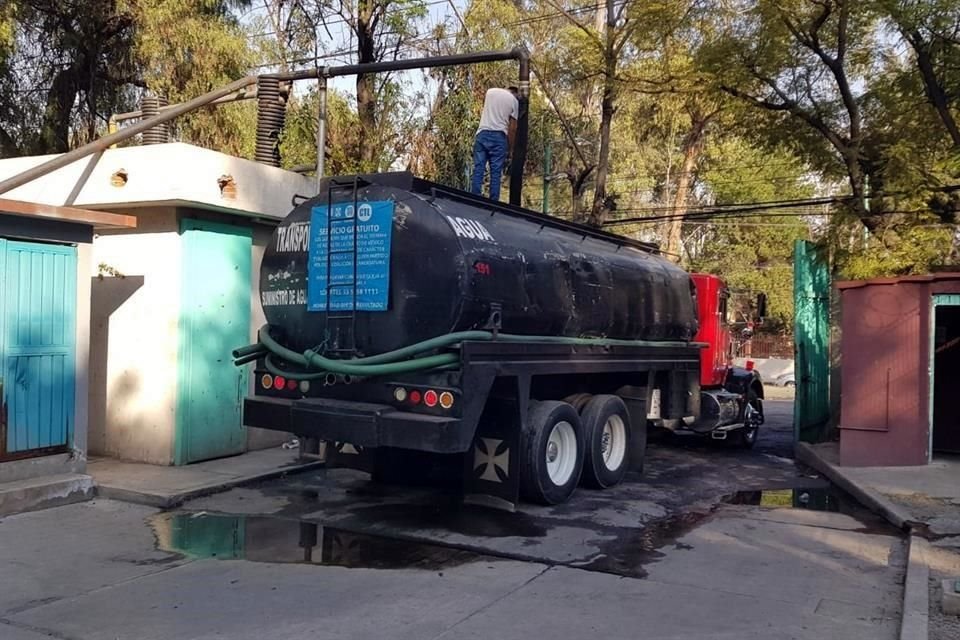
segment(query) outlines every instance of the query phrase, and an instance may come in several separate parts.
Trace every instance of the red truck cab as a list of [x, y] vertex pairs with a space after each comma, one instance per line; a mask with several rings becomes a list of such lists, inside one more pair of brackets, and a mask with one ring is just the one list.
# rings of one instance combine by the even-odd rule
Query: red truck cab
[[[694, 283], [699, 329], [693, 340], [705, 345], [701, 351], [700, 374], [701, 412], [695, 421], [686, 424], [686, 428], [717, 439], [731, 438], [742, 446], [751, 447], [756, 440], [757, 428], [763, 423], [763, 411], [762, 407], [763, 389], [759, 374], [750, 367], [745, 368], [733, 365], [734, 331], [752, 330], [752, 319], [742, 328], [735, 317], [731, 292], [722, 278], [711, 274], [695, 273], [690, 275]], [[765, 314], [765, 295], [757, 296], [756, 313], [758, 320]]]
[[726, 378], [728, 369], [732, 365], [730, 348], [731, 338], [728, 326], [728, 307], [730, 294], [723, 280], [714, 275], [699, 273], [690, 274], [696, 287], [697, 312], [699, 323], [699, 329], [694, 340], [708, 345], [701, 351], [701, 387], [705, 389], [722, 387]]

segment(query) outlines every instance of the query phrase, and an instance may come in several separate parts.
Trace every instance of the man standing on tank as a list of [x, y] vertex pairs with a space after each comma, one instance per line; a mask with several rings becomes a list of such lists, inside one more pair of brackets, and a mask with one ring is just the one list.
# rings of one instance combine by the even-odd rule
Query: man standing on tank
[[487, 90], [479, 125], [476, 135], [473, 149], [474, 161], [471, 189], [474, 194], [481, 194], [484, 176], [488, 162], [490, 169], [490, 189], [489, 198], [499, 201], [502, 171], [512, 150], [516, 131], [519, 107], [516, 96], [518, 92], [516, 87], [502, 88], [494, 87]]

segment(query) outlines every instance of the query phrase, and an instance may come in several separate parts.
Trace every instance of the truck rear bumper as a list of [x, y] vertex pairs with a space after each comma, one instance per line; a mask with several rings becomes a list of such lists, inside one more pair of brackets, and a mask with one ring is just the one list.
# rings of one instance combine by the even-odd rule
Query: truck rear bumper
[[399, 410], [387, 405], [319, 398], [297, 400], [263, 397], [247, 397], [244, 402], [244, 425], [293, 433], [302, 437], [311, 437], [332, 442], [342, 442], [365, 447], [392, 447], [438, 453], [459, 453], [467, 451], [472, 443], [473, 433], [467, 433], [460, 419], [447, 417], [416, 414]]

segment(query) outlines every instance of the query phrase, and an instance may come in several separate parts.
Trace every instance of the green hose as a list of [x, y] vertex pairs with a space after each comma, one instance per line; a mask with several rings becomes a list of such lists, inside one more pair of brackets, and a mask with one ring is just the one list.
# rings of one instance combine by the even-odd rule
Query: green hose
[[314, 373], [294, 372], [282, 369], [276, 366], [272, 361], [272, 356], [268, 354], [265, 358], [265, 367], [271, 374], [275, 376], [279, 375], [293, 380], [315, 380], [327, 376], [329, 372], [323, 371]]
[[308, 356], [309, 366], [330, 372], [360, 376], [371, 376], [390, 375], [430, 369], [457, 363], [460, 359], [458, 355], [453, 353], [446, 353], [412, 359], [403, 361], [379, 364], [351, 364], [352, 361], [333, 360], [314, 354]]
[[[267, 369], [272, 373], [296, 380], [310, 380], [319, 378], [331, 373], [365, 377], [391, 375], [419, 371], [455, 368], [460, 359], [457, 353], [443, 353], [423, 356], [422, 354], [455, 345], [464, 341], [540, 342], [573, 345], [624, 346], [689, 346], [693, 343], [675, 341], [667, 342], [597, 338], [579, 338], [559, 336], [532, 336], [500, 333], [496, 335], [487, 331], [462, 331], [440, 336], [395, 350], [372, 356], [347, 360], [328, 359], [311, 350], [299, 353], [284, 347], [271, 337], [269, 325], [264, 325], [259, 332], [260, 343], [237, 349], [233, 354], [253, 354], [265, 350], [269, 352], [266, 361]], [[315, 371], [301, 373], [282, 370], [271, 362], [270, 355], [274, 355], [292, 364]]]

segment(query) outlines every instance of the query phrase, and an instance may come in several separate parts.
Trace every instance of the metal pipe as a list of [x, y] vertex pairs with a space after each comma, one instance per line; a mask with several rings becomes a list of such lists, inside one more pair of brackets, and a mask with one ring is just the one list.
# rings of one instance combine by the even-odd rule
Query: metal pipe
[[0, 182], [0, 194], [8, 192], [96, 152], [105, 150], [116, 143], [129, 139], [155, 126], [169, 121], [256, 82], [256, 76], [247, 76], [228, 85], [202, 95], [194, 99], [169, 108], [152, 118], [144, 119], [137, 123], [72, 150]]
[[[232, 95], [228, 95], [213, 101], [208, 104], [211, 106], [258, 98], [258, 92], [256, 86], [248, 87]], [[110, 121], [115, 122], [137, 119], [144, 117], [144, 113], [141, 109], [140, 111], [123, 112], [110, 116]], [[159, 108], [160, 113], [175, 107], [179, 106], [179, 103], [172, 105], [164, 105]]]
[[521, 46], [510, 50], [502, 50], [440, 56], [434, 56], [367, 63], [307, 69], [264, 75], [284, 81], [315, 79], [324, 75], [328, 77], [417, 69], [423, 68], [451, 66], [517, 59], [521, 61], [521, 67], [525, 66], [523, 61], [528, 59], [528, 54]]
[[510, 204], [520, 206], [521, 200], [523, 175], [526, 159], [529, 134], [529, 104], [530, 76], [529, 53], [522, 47], [517, 47], [512, 50], [513, 56], [519, 61], [518, 112], [518, 120], [513, 157], [510, 169], [510, 187], [509, 200]]
[[327, 68], [328, 77], [415, 69], [429, 67], [441, 67], [516, 59], [520, 59], [520, 47], [515, 49], [440, 56], [431, 56], [419, 58], [348, 65]]
[[318, 195], [320, 192], [320, 184], [325, 174], [325, 154], [327, 131], [327, 76], [321, 76], [318, 81], [319, 102], [318, 115], [317, 150], [317, 160], [316, 169], [317, 189]]

